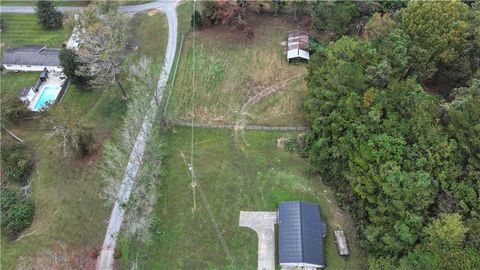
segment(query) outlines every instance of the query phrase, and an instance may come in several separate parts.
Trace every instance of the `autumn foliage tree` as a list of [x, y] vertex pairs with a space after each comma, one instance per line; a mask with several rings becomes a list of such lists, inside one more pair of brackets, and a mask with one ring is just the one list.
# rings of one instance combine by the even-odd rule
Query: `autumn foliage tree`
[[214, 24], [218, 23], [225, 24], [229, 24], [233, 26], [232, 30], [237, 30], [242, 31], [247, 29], [248, 24], [245, 18], [245, 14], [247, 6], [250, 5], [248, 1], [222, 0], [215, 1], [208, 1], [202, 2], [202, 14], [205, 20], [210, 24]]

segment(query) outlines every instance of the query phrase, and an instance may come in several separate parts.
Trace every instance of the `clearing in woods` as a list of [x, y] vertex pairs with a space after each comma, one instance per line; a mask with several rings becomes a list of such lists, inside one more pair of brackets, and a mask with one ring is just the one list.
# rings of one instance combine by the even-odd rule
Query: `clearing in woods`
[[241, 120], [251, 124], [276, 125], [305, 125], [305, 120], [300, 109], [306, 90], [304, 78], [306, 74], [306, 69], [304, 65], [289, 65], [286, 60], [282, 43], [286, 38], [288, 31], [295, 26], [288, 22], [287, 16], [274, 16], [249, 14], [249, 19], [255, 26], [255, 35], [251, 40], [247, 39], [244, 33], [232, 32], [229, 25], [217, 25], [196, 31], [195, 49], [192, 43], [194, 33], [190, 32], [186, 35], [181, 53], [177, 77], [173, 88], [168, 111], [168, 117], [176, 120], [189, 120], [191, 116], [191, 86], [193, 70], [193, 54], [195, 54], [195, 77], [196, 83], [195, 108], [195, 114], [197, 122], [212, 123], [234, 123]]

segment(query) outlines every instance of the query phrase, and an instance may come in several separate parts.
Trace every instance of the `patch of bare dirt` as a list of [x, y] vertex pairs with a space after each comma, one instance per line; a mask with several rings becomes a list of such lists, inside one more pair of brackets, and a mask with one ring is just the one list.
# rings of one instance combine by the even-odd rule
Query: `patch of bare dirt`
[[440, 95], [445, 98], [447, 99], [449, 97], [452, 90], [455, 86], [455, 82], [453, 81], [439, 81], [429, 80], [431, 81], [426, 81], [422, 82], [422, 86], [425, 90], [431, 94], [436, 95]]
[[269, 86], [265, 83], [262, 84], [250, 89], [248, 93], [246, 105], [252, 105], [264, 99], [269, 96], [287, 88], [288, 85], [295, 80], [300, 78], [304, 75], [298, 75], [284, 80], [273, 85]]
[[152, 9], [148, 11], [148, 16], [153, 16], [159, 13], [160, 11], [157, 9]]
[[22, 256], [18, 258], [17, 269], [22, 270], [50, 269], [61, 270], [80, 269], [87, 270], [92, 270], [96, 269], [96, 257], [98, 254], [94, 248], [85, 248], [77, 250], [73, 250], [65, 243], [59, 240], [54, 247], [46, 249], [34, 256]]
[[235, 124], [235, 128], [234, 129], [236, 138], [240, 135], [239, 132], [243, 132], [244, 128], [249, 123], [247, 119], [251, 116], [249, 112], [252, 106], [257, 103], [269, 96], [270, 96], [282, 90], [287, 89], [287, 87], [290, 83], [304, 75], [299, 75], [287, 79], [280, 82], [276, 84], [269, 86], [265, 84], [261, 84], [254, 87], [250, 89], [247, 96], [247, 100], [244, 104], [239, 114], [240, 115]]

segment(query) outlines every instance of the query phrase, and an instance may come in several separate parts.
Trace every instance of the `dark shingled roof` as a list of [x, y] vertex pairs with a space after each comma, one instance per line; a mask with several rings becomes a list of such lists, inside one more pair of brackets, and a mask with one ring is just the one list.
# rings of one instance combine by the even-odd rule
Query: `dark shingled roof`
[[325, 266], [323, 240], [324, 231], [325, 227], [321, 221], [319, 205], [297, 201], [283, 202], [279, 204], [279, 260], [280, 264], [288, 263], [295, 264], [311, 264], [321, 267]]
[[15, 48], [7, 49], [4, 54], [2, 60], [2, 64], [13, 65], [22, 65], [45, 66], [60, 66], [60, 62], [59, 58], [60, 50], [58, 49], [48, 49], [43, 46], [39, 45], [29, 45], [21, 48]]

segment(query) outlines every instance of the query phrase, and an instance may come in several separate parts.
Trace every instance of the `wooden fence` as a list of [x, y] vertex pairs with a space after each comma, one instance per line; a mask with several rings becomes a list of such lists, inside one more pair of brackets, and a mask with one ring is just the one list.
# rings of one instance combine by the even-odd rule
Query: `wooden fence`
[[[224, 129], [233, 129], [238, 128], [246, 130], [252, 130], [275, 131], [308, 131], [309, 129], [308, 127], [294, 126], [272, 126], [252, 125], [238, 126], [231, 124], [219, 124], [197, 123], [193, 123], [193, 127], [198, 128]], [[176, 126], [191, 127], [192, 123], [189, 121], [165, 120], [162, 122], [167, 125]]]

